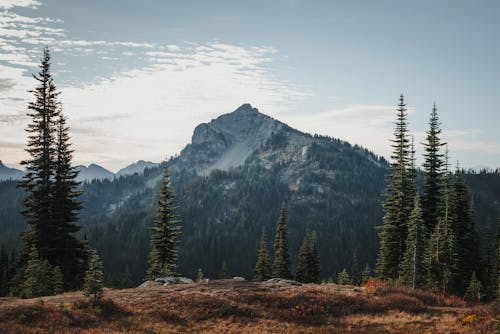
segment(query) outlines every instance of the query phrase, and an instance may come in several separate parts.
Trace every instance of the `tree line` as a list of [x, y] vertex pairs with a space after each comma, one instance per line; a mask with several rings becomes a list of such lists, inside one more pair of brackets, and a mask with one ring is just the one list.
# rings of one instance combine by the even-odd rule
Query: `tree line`
[[498, 273], [480, 260], [480, 249], [478, 233], [476, 229], [473, 211], [463, 173], [458, 164], [454, 173], [450, 172], [450, 166], [446, 144], [442, 142], [440, 124], [435, 103], [432, 109], [426, 139], [424, 143], [424, 162], [423, 167], [424, 179], [422, 192], [417, 188], [417, 169], [415, 165], [415, 147], [408, 129], [407, 110], [402, 94], [398, 104], [394, 135], [392, 142], [393, 151], [384, 204], [385, 215], [379, 232], [380, 246], [377, 268], [377, 274], [381, 279], [415, 288], [422, 288], [434, 291], [464, 295], [471, 286], [478, 287], [478, 277], [482, 277], [484, 292], [494, 293]]

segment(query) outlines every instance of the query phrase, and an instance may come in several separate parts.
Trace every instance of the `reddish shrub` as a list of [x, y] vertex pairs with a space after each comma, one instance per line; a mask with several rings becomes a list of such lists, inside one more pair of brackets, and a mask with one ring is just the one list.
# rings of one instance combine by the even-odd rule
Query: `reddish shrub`
[[369, 280], [364, 283], [363, 286], [364, 287], [366, 292], [372, 294], [381, 295], [386, 292], [388, 287], [386, 283], [382, 281], [369, 279]]

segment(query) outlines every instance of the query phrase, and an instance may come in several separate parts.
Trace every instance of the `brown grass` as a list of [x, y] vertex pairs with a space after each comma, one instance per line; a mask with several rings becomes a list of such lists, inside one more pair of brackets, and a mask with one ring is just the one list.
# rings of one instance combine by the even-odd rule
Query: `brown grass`
[[426, 292], [391, 288], [376, 294], [352, 291], [349, 287], [333, 285], [307, 285], [300, 287], [291, 287], [226, 280], [206, 284], [159, 287], [144, 289], [106, 290], [106, 301], [96, 307], [86, 302], [81, 293], [71, 293], [39, 299], [23, 300], [11, 298], [0, 299], [0, 333], [289, 333], [446, 333], [500, 333], [497, 310], [491, 305], [469, 307], [453, 298], [433, 295]]

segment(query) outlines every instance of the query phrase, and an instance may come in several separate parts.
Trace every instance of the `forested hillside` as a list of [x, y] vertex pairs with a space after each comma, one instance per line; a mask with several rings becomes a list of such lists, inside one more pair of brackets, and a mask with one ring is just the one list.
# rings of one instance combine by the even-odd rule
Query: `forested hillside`
[[[232, 275], [252, 276], [256, 258], [256, 251], [262, 230], [272, 237], [282, 202], [287, 203], [289, 236], [292, 266], [296, 265], [298, 251], [307, 227], [316, 231], [321, 267], [321, 277], [327, 278], [346, 268], [350, 271], [359, 270], [367, 263], [373, 269], [378, 251], [377, 227], [381, 224], [383, 213], [381, 203], [386, 184], [387, 162], [366, 150], [337, 139], [305, 134], [260, 113], [247, 104], [233, 112], [196, 127], [191, 143], [177, 156], [168, 161], [182, 221], [179, 270], [184, 275], [194, 277], [199, 267], [209, 277], [218, 277], [223, 261]], [[80, 221], [84, 228], [80, 232], [99, 253], [103, 259], [107, 284], [122, 286], [138, 283], [145, 277], [148, 253], [150, 249], [150, 227], [154, 220], [157, 190], [162, 173], [162, 166], [146, 169], [144, 173], [84, 183]], [[466, 178], [474, 203], [474, 210], [483, 240], [491, 242], [497, 220], [500, 215], [500, 173], [467, 174]], [[23, 191], [17, 188], [15, 180], [0, 182], [0, 242], [10, 248], [19, 247], [18, 233], [26, 228], [21, 212]]]

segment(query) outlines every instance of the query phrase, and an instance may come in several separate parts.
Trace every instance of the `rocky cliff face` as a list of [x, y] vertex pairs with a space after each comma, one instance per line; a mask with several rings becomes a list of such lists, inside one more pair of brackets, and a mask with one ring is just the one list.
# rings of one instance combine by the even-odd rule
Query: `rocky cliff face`
[[243, 165], [249, 156], [267, 142], [272, 135], [286, 126], [282, 123], [261, 113], [249, 104], [244, 104], [231, 113], [223, 115], [207, 123], [202, 123], [195, 128], [192, 138], [192, 142], [181, 152], [178, 159], [172, 163], [172, 168], [178, 170], [182, 169], [195, 170], [198, 175], [207, 175], [214, 169], [225, 170]]

